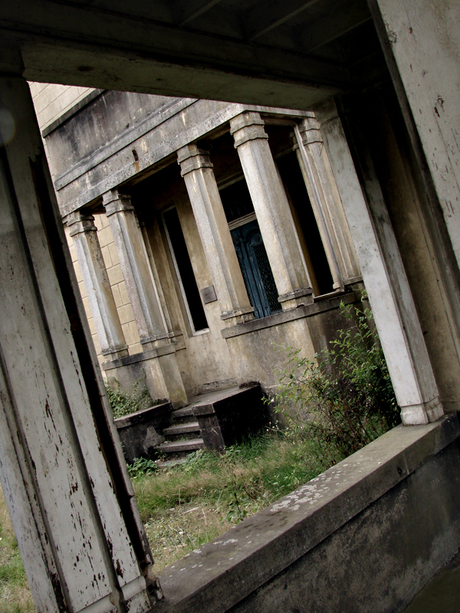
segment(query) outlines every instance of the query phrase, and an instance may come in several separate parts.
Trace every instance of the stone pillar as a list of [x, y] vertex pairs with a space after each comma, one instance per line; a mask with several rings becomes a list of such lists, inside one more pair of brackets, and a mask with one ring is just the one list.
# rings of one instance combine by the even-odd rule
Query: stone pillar
[[70, 235], [73, 239], [78, 261], [95, 325], [97, 334], [101, 348], [101, 353], [109, 359], [118, 359], [128, 355], [128, 352], [105, 266], [97, 234], [97, 229], [94, 223], [94, 217], [77, 212], [68, 215], [65, 221], [70, 230]]
[[152, 359], [143, 362], [147, 386], [154, 400], [169, 398], [175, 407], [187, 404], [187, 397], [174, 353], [173, 333], [168, 331], [148, 259], [142, 233], [130, 197], [119, 193], [117, 188], [103, 195], [103, 202], [109, 222], [123, 275], [136, 322], [140, 339], [145, 356]]
[[333, 102], [329, 102], [315, 109], [315, 114], [321, 124], [321, 129], [345, 212], [382, 345], [404, 424], [410, 425], [423, 424], [436, 420], [444, 414], [419, 319], [386, 207], [376, 181], [369, 188], [368, 201], [364, 197], [337, 111]]
[[144, 613], [150, 611], [158, 594], [151, 571], [152, 560], [121, 452], [111, 419], [89, 334], [84, 323], [84, 310], [80, 300], [27, 83], [23, 78], [1, 77], [0, 82], [0, 104], [3, 108], [0, 123], [0, 170], [0, 407], [0, 479], [37, 610], [112, 613], [123, 613], [129, 609]]
[[201, 149], [193, 143], [182, 148], [178, 151], [178, 160], [185, 183], [202, 243], [213, 279], [217, 296], [222, 312], [222, 318], [228, 325], [232, 325], [253, 319], [254, 310], [250, 304], [249, 300], [220, 197], [208, 152]]
[[312, 289], [305, 262], [286, 195], [268, 144], [268, 137], [264, 129], [264, 123], [259, 114], [254, 112], [244, 112], [231, 120], [230, 125], [245, 177], [251, 197], [274, 278], [283, 310], [287, 310], [311, 301]]
[[163, 312], [158, 298], [145, 247], [141, 230], [130, 197], [120, 193], [115, 189], [103, 194], [103, 202], [114, 240], [122, 271], [138, 329], [141, 344], [147, 349], [151, 349], [166, 344], [169, 337]]
[[295, 127], [295, 135], [297, 143], [297, 155], [327, 258], [333, 279], [333, 285], [335, 289], [344, 288], [345, 284], [354, 282], [361, 278], [359, 267], [340, 197], [320, 131], [319, 122], [313, 117], [308, 117]]

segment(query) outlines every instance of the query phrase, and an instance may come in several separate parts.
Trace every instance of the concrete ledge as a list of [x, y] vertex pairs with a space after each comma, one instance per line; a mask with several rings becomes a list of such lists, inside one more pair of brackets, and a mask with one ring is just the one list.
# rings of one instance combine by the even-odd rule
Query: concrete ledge
[[125, 356], [115, 359], [106, 361], [102, 363], [102, 369], [105, 371], [109, 371], [114, 369], [132, 365], [169, 355], [185, 349], [185, 343], [182, 337], [173, 343], [175, 344], [171, 344], [148, 350], [143, 352]]
[[332, 309], [339, 309], [340, 303], [349, 304], [360, 300], [362, 295], [358, 292], [352, 292], [348, 293], [339, 291], [333, 294], [325, 296], [323, 300], [304, 305], [291, 310], [274, 314], [264, 318], [256, 319], [227, 328], [222, 329], [222, 334], [223, 338], [227, 339], [272, 327], [300, 319], [314, 316]]
[[145, 457], [150, 458], [154, 456], [156, 447], [164, 441], [163, 435], [161, 434], [164, 428], [170, 425], [172, 406], [168, 401], [163, 403], [114, 420], [122, 445], [125, 458], [127, 462], [132, 463], [136, 458]]
[[[457, 414], [425, 426], [398, 427], [252, 518], [246, 520], [215, 541], [207, 544], [162, 572], [160, 579], [166, 598], [154, 608], [157, 613], [231, 612], [320, 611], [396, 611], [404, 600], [408, 601], [458, 547], [460, 540], [460, 486], [458, 438], [460, 431]], [[367, 562], [377, 556], [379, 539], [394, 543], [396, 560], [407, 567], [410, 580], [391, 576], [403, 574], [397, 563], [380, 572], [383, 592], [366, 594], [367, 582], [378, 572]], [[360, 521], [367, 527], [360, 534], [359, 561], [353, 587], [349, 577], [343, 584], [331, 582], [337, 570], [333, 556], [340, 555], [341, 548], [350, 549]], [[322, 570], [327, 569], [321, 579], [337, 597], [347, 593], [352, 604], [321, 605], [313, 592], [318, 576], [310, 556], [321, 557]], [[405, 503], [409, 510], [417, 509], [417, 494], [427, 507], [431, 503], [433, 516], [418, 509], [417, 521], [425, 521], [426, 526], [412, 525], [409, 517], [405, 516]], [[394, 533], [403, 520], [407, 522], [406, 530], [412, 535]], [[406, 540], [408, 550], [396, 551]], [[424, 566], [421, 562], [423, 558], [429, 559]], [[425, 529], [422, 539], [418, 531]], [[384, 533], [392, 526], [392, 533]], [[315, 572], [313, 579], [306, 576]], [[451, 482], [451, 490], [445, 485]], [[419, 538], [420, 552], [416, 544]], [[342, 577], [346, 569], [341, 568]]]

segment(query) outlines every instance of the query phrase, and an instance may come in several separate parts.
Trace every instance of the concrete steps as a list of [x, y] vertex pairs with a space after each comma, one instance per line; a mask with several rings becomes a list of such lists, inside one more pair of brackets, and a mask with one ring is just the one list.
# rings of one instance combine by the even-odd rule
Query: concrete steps
[[194, 422], [185, 423], [171, 426], [163, 430], [163, 434], [167, 439], [172, 438], [186, 436], [193, 434], [200, 433], [200, 429], [199, 425], [197, 421], [192, 421]]
[[155, 450], [164, 456], [165, 462], [174, 461], [184, 458], [190, 453], [204, 448], [220, 452], [224, 451], [225, 446], [233, 444], [250, 432], [255, 432], [266, 420], [261, 388], [259, 384], [253, 384], [243, 387], [235, 387], [222, 390], [217, 390], [203, 394], [194, 398], [189, 406], [170, 411], [170, 423], [162, 429], [161, 435], [166, 440], [155, 446]]
[[169, 454], [190, 453], [199, 449], [204, 449], [204, 442], [202, 438], [197, 438], [193, 439], [177, 441], [168, 441], [161, 444], [157, 447], [157, 451], [162, 453]]
[[163, 429], [162, 433], [166, 440], [157, 447], [157, 451], [169, 458], [173, 458], [173, 460], [166, 460], [165, 464], [183, 459], [190, 453], [200, 449], [204, 449], [205, 445], [201, 435], [200, 427], [194, 415], [192, 407], [190, 406], [171, 411], [171, 425]]

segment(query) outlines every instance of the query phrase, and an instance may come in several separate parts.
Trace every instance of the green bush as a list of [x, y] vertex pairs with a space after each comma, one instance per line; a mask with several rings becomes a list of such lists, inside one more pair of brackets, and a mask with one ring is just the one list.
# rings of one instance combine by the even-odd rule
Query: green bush
[[120, 389], [120, 384], [114, 377], [105, 382], [107, 396], [115, 419], [152, 406], [152, 401], [148, 391], [144, 382], [139, 380], [133, 383], [129, 392], [125, 392]]
[[372, 318], [372, 311], [363, 305], [355, 306], [341, 303], [340, 308], [342, 315], [350, 321], [350, 327], [338, 331], [338, 337], [329, 343], [328, 347], [311, 360], [300, 356], [300, 350], [288, 349], [288, 366], [281, 378], [276, 398], [278, 405], [277, 410], [284, 414], [291, 429], [301, 430], [307, 435], [315, 438], [326, 447], [331, 447], [344, 457], [354, 452], [400, 422], [399, 412], [384, 356]]
[[135, 479], [145, 475], [150, 475], [157, 471], [158, 471], [158, 467], [154, 460], [145, 458], [135, 458], [133, 462], [127, 465], [129, 476], [130, 474], [131, 479]]

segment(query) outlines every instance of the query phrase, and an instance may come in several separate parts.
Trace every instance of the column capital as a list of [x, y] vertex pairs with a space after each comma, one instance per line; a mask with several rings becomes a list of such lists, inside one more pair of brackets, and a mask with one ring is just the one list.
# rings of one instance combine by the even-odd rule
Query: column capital
[[258, 112], [244, 112], [234, 118], [230, 122], [230, 132], [234, 138], [234, 146], [237, 148], [250, 140], [263, 139], [267, 140], [268, 136], [264, 129], [265, 124]]
[[308, 145], [314, 143], [322, 143], [323, 139], [322, 135], [320, 131], [320, 124], [315, 117], [308, 117], [303, 120], [298, 124], [299, 132], [302, 141], [304, 145]]
[[76, 211], [67, 215], [64, 221], [70, 231], [70, 236], [73, 237], [81, 233], [93, 232], [97, 232], [97, 229], [94, 223], [94, 217], [90, 214], [86, 214], [80, 211]]
[[103, 194], [102, 198], [103, 202], [103, 206], [105, 207], [106, 215], [108, 217], [116, 213], [124, 211], [130, 211], [135, 209], [131, 202], [131, 197], [128, 195], [120, 193], [117, 188]]
[[201, 148], [196, 144], [190, 144], [179, 149], [178, 154], [178, 163], [181, 168], [181, 176], [183, 177], [194, 170], [202, 168], [213, 168], [213, 165], [210, 160], [209, 152]]

